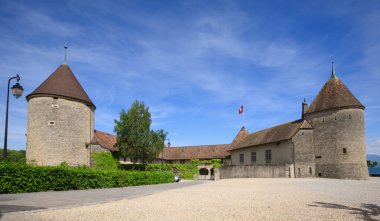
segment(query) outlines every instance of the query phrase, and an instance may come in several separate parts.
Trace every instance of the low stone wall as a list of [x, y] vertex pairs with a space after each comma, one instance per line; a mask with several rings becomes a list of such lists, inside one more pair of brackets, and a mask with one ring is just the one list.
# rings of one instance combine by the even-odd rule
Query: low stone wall
[[289, 177], [287, 170], [289, 170], [289, 166], [287, 165], [237, 165], [225, 165], [220, 168], [220, 179], [237, 178], [270, 178]]

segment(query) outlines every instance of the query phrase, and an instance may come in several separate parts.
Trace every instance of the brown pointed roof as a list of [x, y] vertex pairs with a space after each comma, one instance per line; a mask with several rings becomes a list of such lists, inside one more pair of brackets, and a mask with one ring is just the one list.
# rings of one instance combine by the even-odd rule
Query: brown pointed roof
[[329, 79], [325, 84], [312, 103], [308, 109], [307, 114], [321, 111], [330, 109], [346, 107], [354, 107], [363, 109], [365, 108], [353, 94], [349, 90], [343, 83], [343, 82], [334, 75], [334, 76]]
[[266, 129], [253, 133], [249, 134], [246, 138], [238, 143], [231, 151], [233, 150], [265, 144], [277, 142], [290, 139], [301, 129], [312, 129], [311, 125], [305, 120], [297, 120], [294, 121], [275, 126], [271, 128]]
[[71, 70], [68, 65], [63, 64], [58, 67], [41, 85], [25, 98], [29, 101], [32, 97], [43, 96], [59, 96], [79, 100], [84, 102], [94, 107], [95, 106]]
[[249, 133], [248, 130], [246, 130], [244, 126], [243, 126], [236, 136], [231, 144], [231, 146], [235, 146], [236, 145], [245, 138], [246, 138], [246, 135], [247, 137]]

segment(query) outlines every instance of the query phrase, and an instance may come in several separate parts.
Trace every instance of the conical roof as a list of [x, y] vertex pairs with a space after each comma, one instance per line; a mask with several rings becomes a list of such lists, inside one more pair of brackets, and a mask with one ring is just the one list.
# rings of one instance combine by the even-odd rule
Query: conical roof
[[310, 106], [306, 114], [317, 112], [330, 109], [346, 107], [351, 107], [364, 109], [365, 108], [360, 102], [349, 90], [343, 83], [340, 79], [335, 76], [335, 71], [320, 91]]
[[51, 96], [57, 96], [69, 98], [76, 100], [82, 101], [94, 107], [95, 106], [71, 70], [68, 65], [62, 64], [36, 89], [30, 94], [25, 98], [29, 101], [32, 97]]
[[247, 137], [249, 133], [248, 130], [246, 130], [244, 126], [243, 126], [238, 133], [231, 144], [233, 146], [237, 145], [238, 143]]

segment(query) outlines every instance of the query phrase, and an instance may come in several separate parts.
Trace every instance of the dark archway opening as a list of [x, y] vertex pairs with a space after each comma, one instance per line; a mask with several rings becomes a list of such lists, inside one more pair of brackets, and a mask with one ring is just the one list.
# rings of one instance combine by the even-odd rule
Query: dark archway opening
[[202, 169], [199, 169], [199, 174], [202, 175], [208, 175], [209, 173], [208, 169], [204, 168], [200, 168]]

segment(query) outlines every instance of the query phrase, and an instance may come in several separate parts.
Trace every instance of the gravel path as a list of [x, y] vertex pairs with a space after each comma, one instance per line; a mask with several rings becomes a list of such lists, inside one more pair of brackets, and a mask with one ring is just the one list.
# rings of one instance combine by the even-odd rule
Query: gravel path
[[72, 208], [12, 213], [4, 214], [1, 220], [96, 220], [179, 220], [183, 221], [190, 220], [290, 220], [380, 220], [380, 178], [372, 178], [367, 181], [324, 179], [260, 179], [231, 179], [212, 182], [175, 189], [137, 198], [120, 200], [106, 203]]

